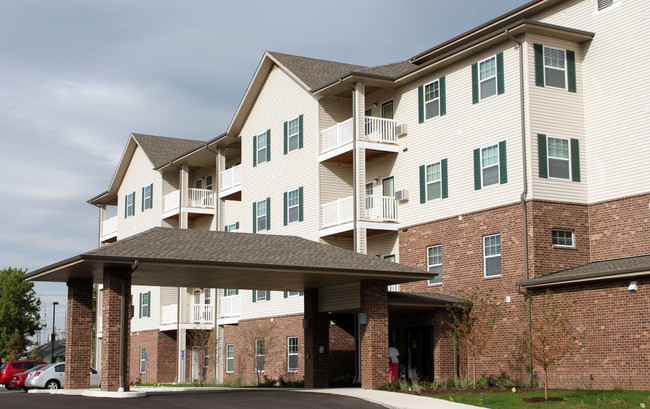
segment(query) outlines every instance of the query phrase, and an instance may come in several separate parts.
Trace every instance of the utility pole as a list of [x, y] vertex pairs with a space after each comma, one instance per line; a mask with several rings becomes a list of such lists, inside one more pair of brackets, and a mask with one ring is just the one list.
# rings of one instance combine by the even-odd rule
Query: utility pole
[[51, 340], [51, 363], [54, 363], [55, 357], [54, 348], [54, 344], [56, 336], [55, 324], [55, 320], [56, 314], [55, 316], [56, 309], [56, 305], [58, 305], [58, 302], [54, 301], [56, 302], [53, 302], [53, 326]]

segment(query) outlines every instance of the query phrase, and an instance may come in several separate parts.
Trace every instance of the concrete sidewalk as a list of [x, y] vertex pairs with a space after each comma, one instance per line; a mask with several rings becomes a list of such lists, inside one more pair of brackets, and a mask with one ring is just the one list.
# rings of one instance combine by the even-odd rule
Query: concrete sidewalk
[[395, 392], [366, 389], [356, 388], [331, 388], [327, 389], [294, 389], [298, 392], [306, 392], [332, 394], [354, 397], [378, 404], [391, 409], [460, 409], [479, 408], [479, 407], [438, 399], [428, 397]]

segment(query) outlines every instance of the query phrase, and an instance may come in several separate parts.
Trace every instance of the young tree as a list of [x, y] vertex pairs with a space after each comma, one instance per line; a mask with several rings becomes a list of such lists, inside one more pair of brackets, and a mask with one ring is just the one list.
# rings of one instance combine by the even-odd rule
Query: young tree
[[0, 358], [7, 359], [19, 357], [30, 344], [28, 337], [32, 336], [42, 327], [40, 323], [40, 300], [36, 296], [32, 282], [23, 281], [24, 270], [9, 267], [0, 271]]
[[[208, 330], [197, 328], [188, 330], [187, 334], [190, 346], [197, 348], [199, 356], [198, 359], [200, 364], [199, 379], [199, 383], [202, 387], [207, 381], [207, 372], [206, 368], [215, 366], [218, 347], [218, 338], [216, 330]], [[193, 347], [193, 354], [195, 349]]]
[[[553, 293], [549, 290], [542, 296], [536, 297], [536, 303], [531, 302], [530, 335], [526, 331], [518, 337], [517, 342], [522, 356], [532, 356], [533, 360], [542, 366], [544, 373], [544, 387], [545, 399], [548, 399], [548, 369], [557, 364], [581, 347], [585, 335], [577, 336], [575, 327], [571, 324], [569, 317], [574, 311], [575, 301], [567, 305], [559, 305], [553, 297]], [[528, 322], [525, 317], [523, 321]]]
[[476, 388], [476, 369], [478, 357], [484, 355], [489, 342], [496, 331], [496, 323], [502, 315], [490, 289], [486, 294], [480, 294], [480, 290], [477, 286], [475, 291], [470, 294], [467, 300], [455, 303], [453, 306], [448, 306], [449, 321], [447, 323], [449, 329], [447, 332], [448, 337], [456, 339], [460, 349], [464, 348], [472, 359], [473, 367], [473, 387]]
[[273, 321], [263, 321], [261, 320], [239, 328], [243, 342], [239, 349], [238, 371], [241, 373], [250, 367], [254, 373], [257, 380], [258, 385], [262, 385], [262, 377], [265, 371], [265, 366], [267, 359], [273, 359], [278, 353], [276, 335], [277, 324]]

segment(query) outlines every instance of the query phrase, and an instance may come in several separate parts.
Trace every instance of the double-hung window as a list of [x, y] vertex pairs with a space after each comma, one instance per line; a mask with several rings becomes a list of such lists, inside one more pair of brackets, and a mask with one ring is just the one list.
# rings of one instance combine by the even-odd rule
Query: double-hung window
[[491, 57], [479, 62], [479, 84], [480, 100], [483, 100], [497, 94], [497, 71], [496, 56]]
[[300, 188], [284, 193], [284, 225], [290, 224], [296, 222], [303, 221], [303, 211], [302, 207], [303, 195], [303, 189], [301, 186]]
[[506, 142], [503, 141], [496, 144], [474, 150], [474, 167], [475, 191], [492, 185], [507, 183], [507, 171]]
[[226, 225], [225, 230], [227, 232], [234, 232], [239, 230], [239, 222], [237, 222], [232, 224]]
[[206, 305], [210, 305], [211, 303], [211, 288], [205, 288], [204, 291], [204, 304]]
[[254, 167], [262, 163], [270, 161], [270, 140], [271, 130], [266, 131], [253, 137], [253, 148], [254, 146], [253, 165]]
[[271, 298], [271, 292], [267, 290], [253, 290], [253, 302], [264, 301], [269, 301]]
[[139, 318], [151, 317], [150, 316], [150, 312], [151, 292], [148, 292], [144, 293], [140, 293], [140, 299]]
[[446, 114], [446, 81], [444, 76], [440, 77], [440, 78], [426, 84], [420, 86], [418, 90], [419, 104], [419, 123], [421, 123], [432, 118], [438, 117]]
[[435, 246], [431, 246], [427, 248], [427, 268], [429, 272], [435, 273], [439, 274], [435, 278], [428, 280], [428, 285], [438, 284], [442, 283], [442, 247], [440, 244]]
[[299, 118], [295, 118], [287, 122], [287, 135], [288, 153], [299, 148]]
[[234, 344], [227, 344], [226, 347], [226, 373], [230, 373], [234, 372]]
[[579, 140], [574, 138], [569, 139], [549, 136], [542, 134], [538, 134], [539, 172], [539, 176], [543, 178], [551, 178], [569, 180], [576, 182], [580, 182], [580, 165]]
[[133, 192], [125, 196], [125, 218], [136, 215], [135, 214], [135, 192]]
[[575, 51], [570, 50], [560, 49], [539, 44], [534, 44], [535, 62], [535, 81], [537, 86], [554, 88], [573, 92], [577, 92], [576, 77]]
[[265, 350], [264, 339], [255, 339], [255, 351], [256, 363], [255, 368], [256, 372], [264, 372], [265, 368]]
[[206, 175], [206, 185], [205, 189], [211, 191], [213, 190], [213, 177], [212, 175], [208, 175], [207, 177]]
[[153, 184], [148, 185], [142, 188], [142, 211], [153, 208], [153, 197], [152, 199], [153, 191]]
[[145, 347], [141, 347], [140, 350], [140, 367], [139, 372], [142, 373], [146, 373], [146, 359], [147, 361], [146, 349]]
[[573, 231], [569, 230], [552, 230], [552, 242], [553, 246], [566, 247], [574, 247]]
[[264, 133], [257, 136], [257, 163], [260, 164], [266, 162], [267, 152], [267, 142], [266, 133]]
[[427, 201], [438, 199], [442, 197], [442, 179], [441, 164], [442, 163], [439, 162], [426, 166], [426, 187]]
[[302, 294], [302, 292], [298, 291], [288, 291], [284, 293], [286, 294], [285, 298], [290, 297], [294, 297], [301, 296]]
[[298, 337], [288, 337], [288, 372], [294, 372], [298, 371]]
[[232, 296], [237, 295], [239, 294], [238, 289], [224, 289], [224, 296]]
[[484, 277], [501, 276], [501, 241], [500, 234], [494, 234], [496, 235], [485, 236], [483, 237], [484, 255]]
[[254, 218], [253, 223], [253, 233], [263, 232], [270, 229], [270, 197], [265, 200], [259, 201], [253, 203], [253, 214]]

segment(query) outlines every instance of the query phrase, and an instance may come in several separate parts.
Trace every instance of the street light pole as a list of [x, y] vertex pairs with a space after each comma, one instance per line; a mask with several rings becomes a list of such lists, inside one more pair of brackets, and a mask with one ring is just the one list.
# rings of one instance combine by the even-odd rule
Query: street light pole
[[56, 309], [56, 305], [58, 305], [58, 302], [53, 302], [53, 327], [51, 341], [51, 363], [54, 363], [55, 358], [54, 349], [54, 344], [56, 335], [55, 328], [55, 320], [56, 314], [55, 316]]

